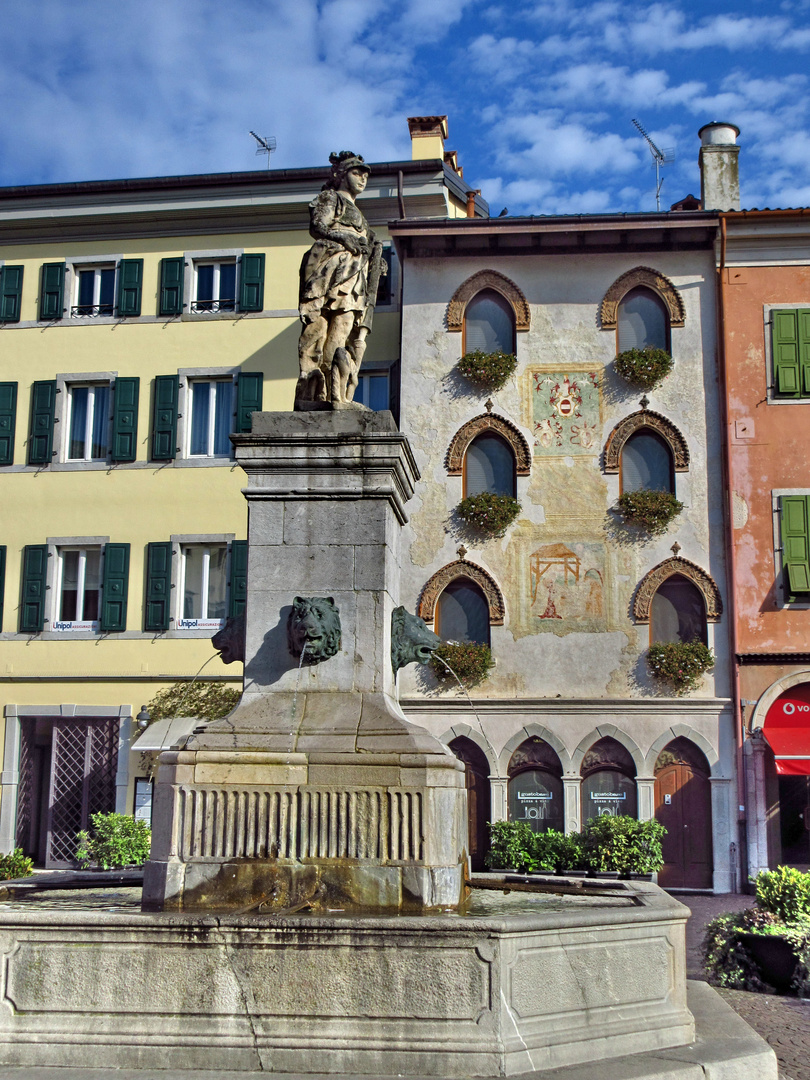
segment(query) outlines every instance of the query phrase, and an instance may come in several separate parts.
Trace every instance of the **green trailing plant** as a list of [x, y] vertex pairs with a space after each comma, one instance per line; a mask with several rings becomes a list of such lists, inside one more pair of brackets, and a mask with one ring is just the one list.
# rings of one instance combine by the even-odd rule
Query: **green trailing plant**
[[712, 669], [715, 663], [715, 657], [711, 649], [702, 642], [695, 640], [688, 642], [661, 642], [651, 645], [647, 654], [648, 671], [655, 677], [668, 682], [678, 695], [697, 689], [705, 672]]
[[0, 856], [0, 880], [11, 880], [31, 876], [33, 872], [33, 860], [25, 855], [22, 848], [18, 847], [8, 854]]
[[789, 866], [779, 866], [775, 871], [763, 871], [758, 874], [755, 883], [757, 905], [760, 909], [771, 913], [784, 922], [788, 923], [801, 919], [810, 919], [810, 874]]
[[501, 536], [521, 512], [521, 504], [512, 496], [485, 492], [464, 498], [457, 506], [457, 513], [460, 519], [470, 526], [494, 536]]
[[213, 682], [199, 683], [178, 682], [157, 693], [147, 706], [152, 722], [162, 719], [176, 717], [193, 717], [209, 721], [221, 718], [233, 710], [240, 699], [240, 693], [223, 682]]
[[78, 844], [75, 856], [82, 869], [94, 865], [104, 869], [110, 869], [141, 865], [149, 858], [151, 839], [151, 830], [145, 822], [128, 815], [98, 812], [91, 816], [92, 831], [81, 830], [77, 835]]
[[[454, 682], [453, 675], [457, 676], [463, 685], [472, 686], [484, 680], [494, 665], [491, 649], [487, 644], [469, 642], [465, 643], [446, 642], [439, 646], [431, 656], [430, 665], [439, 680], [443, 682]], [[451, 673], [445, 663], [452, 669]]]
[[651, 535], [659, 535], [665, 532], [671, 522], [683, 510], [683, 504], [670, 492], [642, 489], [623, 493], [618, 500], [619, 509], [625, 522], [643, 529]]
[[673, 363], [671, 355], [665, 350], [650, 345], [640, 349], [632, 348], [617, 355], [614, 362], [615, 371], [629, 383], [646, 390], [651, 390], [661, 382], [672, 371]]
[[754, 908], [746, 911], [719, 915], [706, 926], [702, 947], [703, 960], [708, 980], [712, 985], [735, 989], [761, 992], [769, 989], [762, 979], [759, 968], [745, 944], [741, 935], [753, 932], [762, 932], [766, 926], [776, 924], [776, 917]]
[[514, 354], [501, 352], [486, 353], [479, 350], [465, 354], [458, 362], [457, 368], [461, 375], [476, 385], [487, 390], [496, 391], [502, 388], [515, 372], [517, 365], [517, 359]]

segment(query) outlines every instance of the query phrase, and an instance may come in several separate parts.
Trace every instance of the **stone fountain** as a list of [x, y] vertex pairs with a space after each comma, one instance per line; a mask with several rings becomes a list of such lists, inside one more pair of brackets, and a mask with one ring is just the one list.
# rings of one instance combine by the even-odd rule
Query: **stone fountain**
[[[464, 767], [441, 742], [407, 720], [396, 701], [396, 668], [429, 655], [435, 636], [399, 606], [400, 533], [418, 474], [408, 442], [389, 414], [353, 408], [351, 395], [370, 322], [368, 304], [348, 319], [346, 306], [374, 257], [370, 242], [341, 263], [337, 233], [363, 230], [350, 209], [331, 196], [313, 209], [313, 269], [340, 286], [339, 334], [326, 316], [328, 288], [316, 282], [303, 293], [301, 369], [295, 413], [254, 413], [251, 433], [232, 437], [247, 479], [249, 559], [246, 619], [219, 640], [225, 659], [245, 658], [244, 692], [237, 708], [161, 756], [154, 803], [152, 852], [144, 875], [143, 910], [34, 910], [1, 912], [2, 990], [0, 1064], [18, 1065], [457, 1077], [504, 1076], [610, 1059], [614, 1077], [776, 1076], [774, 1055], [733, 1030], [741, 1072], [704, 1072], [686, 995], [684, 931], [688, 910], [650, 883], [613, 883], [590, 887], [561, 879], [544, 894], [485, 892], [468, 899]], [[363, 173], [363, 160], [344, 153], [335, 165]], [[729, 1023], [703, 995], [714, 1029]], [[733, 1052], [714, 1041], [715, 1057]]]

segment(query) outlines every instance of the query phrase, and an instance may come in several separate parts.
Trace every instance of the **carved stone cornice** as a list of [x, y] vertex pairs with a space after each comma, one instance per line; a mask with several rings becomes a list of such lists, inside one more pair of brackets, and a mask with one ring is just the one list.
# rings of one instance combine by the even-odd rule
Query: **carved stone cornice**
[[513, 423], [499, 416], [486, 413], [475, 417], [463, 425], [454, 436], [447, 451], [446, 464], [448, 475], [462, 475], [464, 457], [471, 442], [478, 436], [488, 431], [498, 433], [510, 446], [514, 454], [517, 475], [526, 476], [531, 473], [532, 454], [527, 440]]
[[605, 445], [604, 458], [604, 472], [609, 473], [618, 473], [620, 468], [621, 451], [628, 438], [637, 431], [644, 429], [650, 429], [663, 438], [672, 452], [675, 472], [688, 472], [690, 456], [687, 442], [678, 428], [664, 416], [654, 411], [643, 409], [626, 417], [617, 424], [611, 432]]
[[683, 327], [685, 320], [685, 308], [681, 296], [670, 280], [662, 274], [648, 267], [636, 267], [622, 275], [609, 287], [601, 303], [600, 312], [601, 327], [603, 330], [616, 329], [617, 323], [619, 302], [633, 287], [644, 286], [650, 288], [660, 297], [667, 307], [669, 313], [670, 327]]
[[530, 327], [530, 309], [524, 294], [514, 282], [498, 271], [487, 269], [478, 272], [466, 280], [455, 292], [448, 305], [446, 319], [448, 331], [459, 333], [462, 329], [464, 312], [467, 304], [476, 294], [485, 289], [493, 289], [502, 295], [511, 305], [515, 314], [515, 327], [517, 331], [528, 331]]
[[441, 593], [454, 579], [467, 578], [480, 587], [486, 598], [489, 609], [489, 620], [491, 625], [502, 625], [505, 617], [505, 606], [502, 594], [497, 584], [488, 572], [478, 565], [459, 559], [443, 567], [429, 579], [422, 591], [416, 613], [427, 623], [433, 622], [435, 617], [435, 607]]
[[700, 591], [704, 599], [707, 622], [717, 622], [721, 618], [723, 606], [720, 592], [712, 577], [699, 566], [681, 557], [673, 557], [664, 561], [654, 568], [642, 579], [633, 602], [633, 616], [638, 623], [649, 623], [653, 597], [662, 583], [670, 577], [677, 574], [691, 581]]

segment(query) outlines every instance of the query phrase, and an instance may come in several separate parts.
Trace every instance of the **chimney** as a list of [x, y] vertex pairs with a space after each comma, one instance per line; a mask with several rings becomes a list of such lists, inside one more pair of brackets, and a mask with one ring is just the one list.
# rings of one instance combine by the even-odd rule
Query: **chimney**
[[445, 157], [444, 143], [448, 136], [447, 116], [436, 116], [408, 117], [408, 123], [412, 144], [412, 160], [438, 159], [443, 161]]
[[698, 133], [701, 140], [699, 155], [699, 164], [701, 176], [701, 200], [704, 210], [740, 210], [739, 166], [738, 162], [739, 148], [736, 144], [736, 139], [740, 132], [736, 125], [714, 121], [703, 126]]

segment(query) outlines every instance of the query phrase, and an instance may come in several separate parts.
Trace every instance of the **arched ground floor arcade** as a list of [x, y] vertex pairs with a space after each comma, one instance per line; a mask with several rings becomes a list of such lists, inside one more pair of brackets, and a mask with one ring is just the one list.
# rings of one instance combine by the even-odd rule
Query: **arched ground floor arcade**
[[655, 817], [668, 828], [664, 844], [665, 864], [658, 881], [667, 888], [731, 892], [739, 887], [740, 864], [738, 844], [733, 716], [730, 702], [724, 699], [683, 700], [677, 699], [597, 701], [555, 700], [518, 701], [476, 700], [473, 707], [460, 697], [437, 700], [410, 699], [402, 702], [406, 715], [446, 742], [466, 764], [469, 799], [470, 846], [473, 869], [482, 868], [486, 850], [486, 821], [525, 820], [538, 832], [551, 827], [564, 832], [577, 832], [588, 819], [599, 814], [629, 814], [643, 820]]

